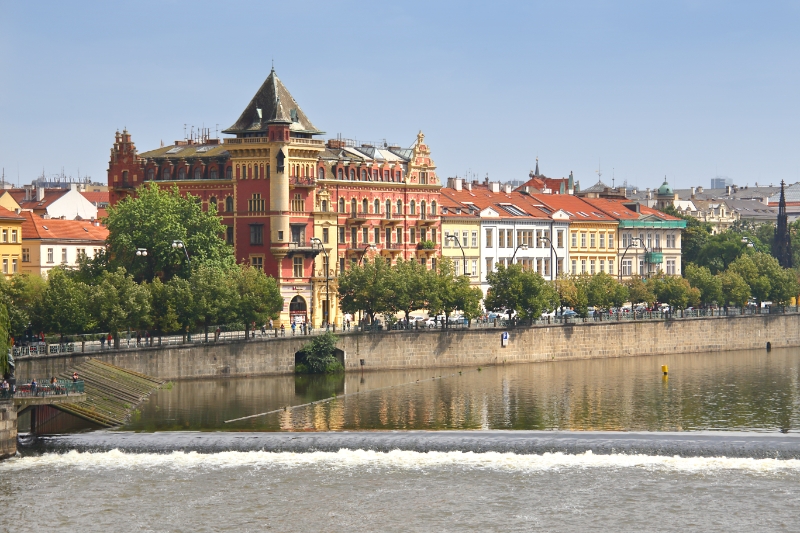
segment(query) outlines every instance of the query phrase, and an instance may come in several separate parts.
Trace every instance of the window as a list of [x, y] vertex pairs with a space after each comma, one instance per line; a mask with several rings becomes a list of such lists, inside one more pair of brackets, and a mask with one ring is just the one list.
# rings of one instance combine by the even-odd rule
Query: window
[[656, 249], [660, 249], [661, 247], [661, 234], [657, 233], [655, 235], [655, 247]]
[[[247, 167], [244, 165], [242, 165], [241, 168], [241, 179], [247, 179]], [[238, 167], [237, 168], [238, 170]]]
[[341, 226], [337, 229], [339, 229], [339, 233], [338, 238], [339, 244], [344, 244], [346, 239], [345, 238], [345, 226]]
[[324, 212], [328, 212], [328, 201], [326, 200], [322, 200], [321, 203], [321, 211]]
[[162, 179], [165, 180], [169, 180], [170, 178], [170, 172], [168, 168], [164, 168], [162, 174]]
[[362, 169], [361, 172], [361, 181], [367, 181], [367, 171], [364, 169]]
[[3, 243], [7, 243], [8, 241], [8, 231], [7, 229], [3, 229], [2, 232], [2, 241]]
[[380, 229], [377, 227], [375, 227], [374, 230], [374, 240], [375, 244], [379, 244], [380, 242]]
[[225, 208], [226, 212], [230, 212], [229, 213], [234, 211], [233, 197], [231, 196], [227, 196], [225, 202]]
[[595, 233], [591, 233], [593, 234], [590, 234], [590, 246], [591, 248], [595, 248], [595, 243], [596, 245], [595, 238]]
[[226, 179], [231, 180], [233, 172], [232, 171], [232, 167], [228, 166], [225, 171]]
[[472, 276], [476, 276], [477, 274], [477, 265], [478, 261], [476, 260], [472, 260], [471, 265], [471, 274]]
[[22, 262], [30, 262], [30, 249], [28, 248], [23, 248], [22, 251]]
[[639, 275], [645, 275], [646, 271], [645, 270], [645, 266], [644, 260], [640, 260], [639, 263], [639, 271], [638, 269]]
[[343, 180], [343, 169], [339, 168], [338, 170], [337, 168], [337, 179], [342, 180]]
[[469, 245], [468, 235], [468, 231], [462, 231], [462, 237], [461, 242], [463, 247], [468, 247]]
[[390, 200], [386, 200], [385, 209], [385, 215], [387, 219], [391, 217], [391, 202]]
[[344, 259], [343, 257], [339, 259], [339, 272], [344, 272], [345, 268], [345, 257]]
[[234, 228], [231, 226], [227, 226], [226, 229], [226, 240], [227, 244], [232, 245], [234, 244]]
[[669, 234], [667, 235], [666, 236], [666, 244], [667, 248], [675, 248], [675, 235], [673, 234]]
[[580, 238], [581, 244], [581, 248], [585, 248], [586, 246], [586, 233], [581, 233], [581, 240]]
[[67, 263], [68, 261], [68, 257], [67, 248], [62, 248], [61, 261], [63, 263]]
[[632, 274], [632, 260], [623, 260], [621, 264], [622, 272], [622, 276], [631, 276]]
[[420, 231], [420, 240], [423, 241], [427, 240], [427, 229], [425, 228], [421, 228]]
[[263, 256], [250, 256], [250, 265], [254, 268], [258, 270], [263, 271]]
[[218, 179], [218, 171], [216, 167], [214, 167], [209, 170], [209, 179], [215, 180]]
[[377, 199], [375, 199], [373, 203], [374, 214], [380, 214], [380, 201]]
[[557, 276], [563, 273], [563, 259], [559, 258], [557, 262], [557, 267], [556, 274]]
[[13, 260], [12, 258], [12, 273], [17, 273], [18, 271], [18, 261], [15, 257]]
[[416, 213], [416, 202], [413, 200], [411, 200], [410, 205], [410, 213], [411, 215], [415, 215]]
[[351, 228], [351, 247], [355, 248], [357, 243], [357, 228]]
[[513, 240], [513, 230], [508, 229], [510, 230], [506, 230], [506, 236], [507, 246], [508, 248], [512, 248], [514, 247]]
[[491, 229], [487, 229], [485, 230], [486, 242], [486, 248], [493, 248], [493, 230]]
[[437, 243], [437, 235], [436, 230], [437, 229], [433, 228], [431, 230], [431, 239], [430, 239], [433, 243]]
[[493, 258], [490, 257], [485, 259], [486, 264], [485, 273], [487, 274], [493, 271]]
[[294, 193], [292, 201], [292, 211], [300, 212], [304, 211], [304, 202], [300, 193]]
[[386, 228], [385, 233], [385, 239], [386, 245], [388, 248], [391, 244], [391, 234], [392, 236], [391, 230], [390, 228]]
[[581, 261], [581, 274], [585, 274], [586, 272], [586, 261], [587, 260], [583, 259]]
[[263, 224], [250, 224], [250, 245], [263, 245]]
[[362, 242], [365, 244], [369, 242], [369, 230], [367, 227], [363, 227], [365, 228], [362, 228]]
[[282, 230], [278, 230], [277, 235], [278, 233], [278, 239], [279, 241], [283, 241], [284, 239], [284, 233]]
[[605, 271], [605, 261], [602, 259], [600, 259], [599, 262], [599, 272], [604, 273]]
[[351, 181], [355, 181], [355, 171], [354, 169], [350, 169], [349, 173], [349, 177]]
[[182, 167], [182, 168], [179, 169], [178, 174], [178, 179], [181, 180], [185, 180], [186, 178], [186, 169]]
[[614, 274], [614, 262], [613, 260], [609, 260], [608, 263], [608, 273], [612, 275]]
[[604, 233], [600, 233], [599, 236], [599, 247], [602, 248], [600, 249], [605, 248], [605, 235]]
[[498, 242], [498, 247], [500, 248], [504, 248], [505, 246], [505, 230], [501, 228], [498, 232], [498, 237], [499, 235]]
[[345, 202], [344, 198], [339, 198], [338, 205], [338, 209], [340, 213], [345, 213]]
[[593, 275], [595, 274], [595, 260], [590, 260], [590, 274]]
[[647, 235], [647, 247], [648, 249], [652, 249], [652, 235], [653, 234], [649, 233]]
[[329, 243], [329, 228], [322, 228], [322, 241], [325, 245]]
[[324, 180], [325, 178], [325, 172], [324, 168], [320, 167], [319, 169], [318, 167], [318, 179], [320, 180]]
[[608, 248], [614, 248], [614, 233], [609, 233], [608, 236]]
[[194, 179], [201, 179], [202, 177], [202, 172], [200, 168], [196, 168], [194, 172]]
[[666, 263], [667, 272], [665, 272], [669, 275], [675, 275], [676, 273], [676, 264], [675, 260], [667, 260]]
[[304, 274], [303, 269], [303, 256], [293, 256], [293, 277], [298, 278], [303, 277]]
[[403, 240], [403, 228], [397, 228], [397, 243], [402, 245], [404, 241]]
[[437, 209], [437, 205], [436, 201], [432, 201], [430, 207], [430, 214], [434, 216], [438, 215]]
[[383, 173], [383, 180], [384, 182], [388, 182], [389, 180], [390, 171], [388, 170], [384, 170]]
[[449, 231], [445, 231], [445, 239], [444, 246], [449, 248], [450, 247], [451, 247], [450, 233]]
[[398, 215], [403, 214], [403, 205], [401, 200], [398, 200], [396, 205], [397, 211], [396, 211]]
[[573, 275], [577, 274], [577, 262], [576, 260], [572, 260], [571, 263], [571, 271]]
[[9, 272], [9, 262], [8, 258], [3, 258], [2, 263], [3, 261], [3, 272], [4, 274], [8, 274]]
[[476, 248], [478, 247], [477, 237], [478, 233], [477, 231], [472, 231], [471, 236], [471, 247]]
[[577, 247], [577, 234], [576, 232], [572, 232], [571, 237], [571, 245], [573, 248]]
[[456, 259], [453, 262], [453, 267], [454, 275], [457, 276], [461, 275], [462, 273], [460, 266], [460, 260]]
[[546, 277], [550, 276], [550, 268], [551, 268], [550, 264], [550, 260], [549, 258], [544, 260], [544, 276]]
[[147, 174], [147, 180], [152, 181], [154, 178], [154, 169], [148, 169]]
[[416, 228], [411, 227], [409, 231], [409, 243], [412, 244], [416, 244]]
[[248, 211], [253, 212], [265, 212], [265, 199], [262, 198], [260, 193], [254, 193], [252, 197], [248, 201]]
[[558, 230], [557, 235], [557, 247], [562, 249], [564, 245], [563, 230]]

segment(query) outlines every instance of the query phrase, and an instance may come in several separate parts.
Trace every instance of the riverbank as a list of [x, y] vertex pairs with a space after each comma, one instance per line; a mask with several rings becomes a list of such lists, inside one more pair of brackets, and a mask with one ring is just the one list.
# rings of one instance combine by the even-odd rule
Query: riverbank
[[[506, 330], [486, 329], [421, 330], [342, 334], [337, 345], [347, 371], [484, 366], [490, 365], [544, 361], [690, 353], [716, 352], [726, 350], [765, 349], [768, 343], [775, 348], [800, 346], [800, 315], [794, 313], [724, 317], [707, 317], [677, 320], [614, 321], [520, 327]], [[59, 374], [90, 357], [124, 368], [166, 380], [286, 374], [294, 373], [295, 357], [309, 337], [287, 337], [283, 338], [199, 345], [156, 347], [127, 351], [18, 357], [17, 376], [21, 379]]]

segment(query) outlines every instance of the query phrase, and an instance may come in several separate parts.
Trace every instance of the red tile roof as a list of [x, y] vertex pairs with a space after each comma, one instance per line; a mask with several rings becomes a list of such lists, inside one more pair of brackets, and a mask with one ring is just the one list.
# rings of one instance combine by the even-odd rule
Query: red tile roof
[[45, 219], [29, 211], [21, 212], [23, 218], [22, 235], [22, 240], [38, 240], [42, 239], [51, 240], [86, 241], [95, 242], [104, 242], [108, 236], [108, 229], [101, 225], [95, 225], [90, 221], [53, 219]]
[[565, 191], [567, 191], [569, 187], [569, 178], [549, 178], [541, 176], [537, 176], [532, 178], [514, 190], [519, 190], [525, 187], [530, 187], [539, 191], [550, 189], [554, 195], [560, 193], [561, 184], [563, 183]]
[[108, 204], [110, 200], [109, 199], [109, 192], [83, 191], [80, 193], [89, 201], [95, 205], [104, 204]]
[[[495, 193], [486, 185], [481, 184], [477, 185], [473, 184], [470, 189], [464, 188], [460, 191], [449, 188], [441, 188], [441, 197], [447, 197], [452, 201], [459, 203], [463, 206], [471, 204], [481, 210], [490, 208], [499, 213], [500, 218], [519, 218], [523, 217], [544, 218], [549, 218], [550, 213], [542, 210], [528, 202], [528, 197], [522, 193], [513, 191], [507, 194], [503, 189]], [[504, 208], [504, 204], [508, 207], [516, 207], [524, 213], [524, 215], [517, 215]]]
[[639, 214], [624, 205], [627, 204], [631, 205], [638, 202], [630, 200], [627, 201], [615, 199], [595, 198], [585, 198], [584, 200], [611, 216], [615, 217], [618, 220], [634, 220], [649, 216], [654, 216], [662, 220], [669, 221], [676, 221], [680, 219], [639, 203]]
[[531, 201], [544, 205], [553, 210], [562, 210], [569, 214], [571, 221], [577, 221], [612, 222], [613, 220], [610, 216], [595, 208], [583, 199], [575, 196], [564, 194], [544, 194], [540, 195], [530, 195]]
[[32, 190], [30, 193], [34, 199], [29, 200], [25, 200], [26, 193], [25, 189], [9, 189], [8, 192], [23, 209], [45, 209], [52, 203], [60, 198], [69, 191], [66, 189], [45, 189], [44, 194], [44, 198], [40, 201], [36, 199], [36, 191]]
[[9, 210], [4, 207], [0, 206], [0, 219], [9, 220], [13, 220], [22, 221], [23, 217], [19, 215], [14, 212]]

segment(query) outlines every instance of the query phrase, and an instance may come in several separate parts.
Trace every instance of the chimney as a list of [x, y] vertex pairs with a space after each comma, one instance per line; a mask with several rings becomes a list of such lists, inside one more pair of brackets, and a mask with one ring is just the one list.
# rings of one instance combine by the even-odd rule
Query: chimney
[[691, 190], [691, 198], [694, 199], [695, 197], [695, 191], [696, 191], [695, 187], [691, 187], [690, 192]]
[[15, 208], [15, 214], [19, 215], [20, 214], [21, 210], [20, 208]]
[[731, 193], [731, 187], [730, 185], [726, 185], [726, 195], [730, 195]]
[[463, 180], [459, 178], [455, 178], [454, 181], [454, 187], [453, 187], [456, 191], [460, 191], [462, 190]]
[[510, 194], [512, 189], [510, 184], [505, 184], [504, 187], [504, 191], [506, 194]]
[[74, 183], [70, 183], [70, 190], [74, 191], [78, 191], [78, 185], [80, 184]]
[[493, 193], [499, 193], [500, 191], [500, 183], [498, 182], [492, 182], [488, 185], [490, 185], [490, 191]]
[[466, 189], [470, 191], [472, 191], [472, 183], [471, 183], [467, 181], [465, 184]]
[[44, 187], [37, 187], [36, 190], [36, 200], [41, 202], [44, 199], [45, 191]]

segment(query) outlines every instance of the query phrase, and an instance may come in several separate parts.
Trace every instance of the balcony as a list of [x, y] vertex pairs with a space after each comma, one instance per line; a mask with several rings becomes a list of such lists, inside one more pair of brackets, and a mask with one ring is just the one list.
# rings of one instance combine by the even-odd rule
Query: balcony
[[314, 257], [323, 251], [323, 245], [316, 241], [305, 241], [303, 242], [292, 242], [288, 243], [288, 251], [287, 255], [291, 257], [298, 254], [302, 254], [306, 256]]
[[315, 178], [311, 177], [304, 177], [294, 176], [289, 178], [290, 187], [305, 187], [312, 188], [316, 187], [316, 182]]
[[369, 213], [362, 211], [350, 211], [347, 215], [346, 224], [362, 224], [366, 222], [368, 217]]
[[398, 214], [386, 213], [383, 219], [381, 219], [380, 224], [383, 226], [393, 226], [402, 223], [403, 219], [403, 215]]
[[644, 262], [651, 264], [661, 264], [663, 261], [663, 254], [660, 252], [655, 252], [649, 251], [644, 254]]
[[424, 226], [431, 226], [439, 224], [441, 218], [437, 215], [431, 215], [426, 213], [422, 213], [417, 221], [416, 220], [417, 225]]
[[323, 140], [290, 137], [290, 144], [299, 145], [304, 145], [313, 146], [324, 147], [325, 144]]

